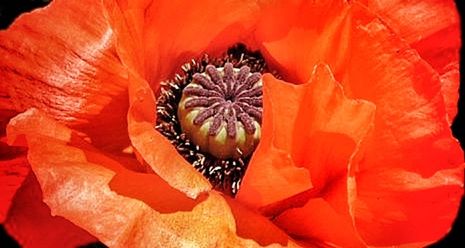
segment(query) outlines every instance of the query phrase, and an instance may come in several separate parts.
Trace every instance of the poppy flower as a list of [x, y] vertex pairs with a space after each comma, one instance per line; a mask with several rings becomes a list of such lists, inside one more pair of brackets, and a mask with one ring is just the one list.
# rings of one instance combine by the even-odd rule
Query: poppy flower
[[[21, 16], [9, 29], [0, 33], [0, 101], [3, 130], [9, 120], [2, 143], [2, 177], [8, 181], [1, 191], [6, 230], [27, 247], [75, 246], [98, 240], [111, 247], [180, 247], [331, 246], [354, 247], [377, 246], [422, 246], [439, 239], [449, 230], [456, 215], [463, 188], [463, 152], [448, 127], [456, 114], [458, 79], [458, 51], [460, 44], [458, 18], [453, 1], [362, 0], [358, 1], [329, 0], [315, 1], [136, 1], [86, 0], [78, 2], [56, 0], [46, 7]], [[262, 55], [269, 72], [250, 84], [262, 89], [259, 118], [248, 112], [260, 126], [261, 140], [247, 159], [248, 164], [235, 196], [222, 192], [193, 166], [156, 126], [160, 119], [157, 108], [165, 93], [162, 83], [181, 77], [183, 64], [192, 60], [200, 62], [205, 53], [211, 58], [220, 58], [238, 42]], [[196, 74], [199, 85], [209, 88], [216, 75], [239, 77], [239, 68], [231, 69], [224, 60], [223, 67]], [[247, 120], [240, 122], [246, 132]]]

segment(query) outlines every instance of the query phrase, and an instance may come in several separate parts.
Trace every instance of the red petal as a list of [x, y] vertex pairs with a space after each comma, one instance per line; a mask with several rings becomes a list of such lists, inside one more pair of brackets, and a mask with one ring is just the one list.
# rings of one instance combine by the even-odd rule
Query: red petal
[[411, 45], [415, 49], [419, 52], [420, 56], [423, 58], [442, 74], [447, 71], [445, 67], [450, 63], [457, 63], [459, 58], [460, 38], [459, 16], [453, 0], [415, 0], [411, 1], [391, 0], [365, 0], [366, 5], [372, 10], [379, 14], [384, 22]]
[[271, 4], [265, 5], [256, 34], [257, 41], [261, 42], [262, 49], [268, 62], [275, 65], [279, 70], [288, 80], [298, 83], [303, 83], [307, 82], [314, 66], [322, 61], [329, 64], [334, 71], [338, 74], [345, 62], [347, 52], [350, 26], [349, 5], [344, 1], [276, 1]]
[[358, 174], [356, 178], [357, 188], [357, 199], [354, 204], [354, 211], [357, 228], [360, 234], [370, 245], [383, 246], [390, 246], [404, 243], [423, 242], [422, 246], [440, 239], [450, 228], [456, 216], [461, 197], [463, 193], [463, 166], [457, 169], [439, 171], [429, 178], [425, 178], [418, 174], [409, 172], [399, 169], [385, 169], [373, 170]]
[[258, 7], [255, 1], [218, 1], [214, 0], [190, 1], [144, 1], [119, 1], [120, 8], [128, 23], [129, 31], [134, 40], [142, 45], [139, 52], [143, 54], [147, 78], [151, 85], [157, 87], [158, 83], [174, 73], [184, 63], [188, 62], [192, 58], [198, 56], [208, 48], [213, 53], [223, 52], [229, 46], [237, 42], [245, 40], [258, 16], [256, 12]]
[[15, 110], [22, 111], [30, 107], [36, 107], [64, 123], [87, 134], [91, 139], [94, 145], [108, 149], [121, 149], [127, 146], [128, 142], [125, 120], [125, 115], [128, 107], [125, 74], [125, 70], [116, 54], [115, 45], [112, 28], [104, 16], [104, 10], [102, 5], [93, 1], [73, 2], [57, 0], [46, 7], [21, 16], [15, 22], [9, 29], [0, 33], [0, 51], [2, 76], [0, 82], [0, 87], [10, 98], [7, 103], [13, 106]]
[[430, 176], [440, 169], [454, 168], [463, 162], [463, 154], [456, 140], [452, 138], [451, 132], [446, 117], [445, 107], [441, 93], [441, 86], [438, 74], [400, 39], [392, 33], [378, 20], [358, 5], [354, 5], [354, 15], [358, 18], [353, 30], [353, 39], [351, 50], [354, 55], [350, 59], [343, 82], [344, 88], [352, 97], [366, 99], [376, 104], [376, 118], [371, 140], [367, 141], [366, 155], [360, 166], [362, 171], [373, 168], [402, 168], [420, 173], [424, 176]]
[[199, 193], [210, 190], [211, 186], [208, 181], [199, 173], [182, 157], [165, 137], [155, 130], [155, 102], [153, 93], [146, 81], [134, 76], [131, 80], [129, 88], [130, 100], [130, 107], [128, 115], [129, 133], [131, 141], [134, 147], [140, 155], [151, 167], [157, 174], [175, 188], [195, 198]]
[[17, 192], [5, 223], [5, 228], [22, 246], [34, 248], [57, 247], [74, 247], [97, 241], [95, 237], [61, 217], [55, 216], [51, 216], [50, 208], [42, 201], [42, 192], [34, 174], [30, 173], [19, 190]]

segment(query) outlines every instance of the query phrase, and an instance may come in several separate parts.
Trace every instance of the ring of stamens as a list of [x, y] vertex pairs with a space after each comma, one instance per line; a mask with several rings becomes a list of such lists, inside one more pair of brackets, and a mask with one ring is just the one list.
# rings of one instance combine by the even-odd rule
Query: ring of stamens
[[[243, 45], [239, 44], [230, 48], [224, 56], [217, 58], [210, 58], [207, 54], [198, 59], [185, 64], [181, 67], [182, 73], [178, 74], [171, 80], [162, 82], [157, 94], [157, 120], [155, 128], [168, 139], [178, 152], [181, 155], [209, 180], [216, 189], [231, 195], [235, 195], [240, 187], [240, 183], [247, 167], [251, 154], [238, 157], [223, 159], [214, 156], [207, 152], [202, 151], [198, 145], [190, 139], [186, 133], [182, 130], [180, 121], [178, 117], [178, 107], [183, 96], [183, 92], [194, 79], [196, 73], [209, 75], [205, 71], [210, 64], [215, 68], [225, 68], [227, 63], [231, 63], [235, 74], [244, 66], [250, 67], [250, 73], [271, 73], [278, 77], [277, 73], [273, 71], [269, 71], [267, 65], [259, 52], [252, 52]], [[207, 97], [218, 95], [217, 93], [210, 91], [201, 91], [204, 93], [196, 93], [197, 89], [190, 89], [186, 91], [190, 94], [201, 94], [205, 93]], [[243, 101], [250, 106], [256, 107], [261, 105], [256, 100], [248, 99]], [[249, 116], [253, 118], [253, 121], [259, 123], [260, 118], [254, 118], [259, 116], [255, 111], [249, 110]], [[242, 115], [235, 112], [239, 125], [243, 125], [249, 122], [247, 120], [241, 121]], [[251, 132], [251, 127], [244, 128], [245, 132]], [[190, 104], [198, 105], [202, 102], [198, 102]], [[222, 80], [230, 80], [228, 78]], [[203, 99], [202, 103], [207, 99]]]
[[209, 64], [204, 73], [197, 73], [193, 75], [193, 80], [184, 90], [178, 109], [178, 115], [182, 129], [194, 143], [199, 145], [202, 151], [207, 152], [220, 159], [237, 158], [250, 155], [258, 143], [260, 136], [260, 126], [262, 115], [262, 87], [261, 74], [257, 72], [251, 73], [249, 67], [245, 65], [240, 68], [233, 68], [232, 64], [228, 62], [221, 69]]

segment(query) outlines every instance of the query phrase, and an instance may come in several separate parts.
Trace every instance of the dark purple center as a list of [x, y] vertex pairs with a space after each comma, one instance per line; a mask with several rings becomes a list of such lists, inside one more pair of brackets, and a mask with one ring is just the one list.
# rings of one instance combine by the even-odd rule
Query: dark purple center
[[216, 136], [220, 130], [222, 121], [226, 121], [226, 130], [229, 137], [236, 137], [236, 126], [239, 121], [243, 125], [245, 132], [252, 135], [255, 131], [254, 120], [261, 124], [262, 112], [262, 85], [257, 83], [261, 80], [261, 73], [250, 73], [250, 68], [247, 66], [242, 66], [239, 71], [235, 71], [231, 63], [226, 63], [223, 69], [223, 73], [217, 68], [212, 65], [207, 66], [204, 74], [197, 73], [193, 75], [194, 82], [200, 86], [187, 86], [184, 90], [185, 95], [189, 97], [185, 104], [186, 109], [201, 107], [203, 108], [193, 121], [195, 125], [201, 125], [210, 118], [213, 118], [209, 130], [209, 135]]

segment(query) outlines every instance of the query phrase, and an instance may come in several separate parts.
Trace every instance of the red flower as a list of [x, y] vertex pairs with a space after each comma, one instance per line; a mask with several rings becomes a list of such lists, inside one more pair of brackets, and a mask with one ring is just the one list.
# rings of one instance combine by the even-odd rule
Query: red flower
[[[1, 189], [9, 195], [15, 194], [5, 222], [6, 229], [25, 246], [73, 246], [97, 239], [110, 246], [135, 247], [228, 246], [284, 245], [291, 246], [335, 246], [352, 247], [406, 245], [421, 246], [439, 239], [448, 231], [455, 216], [463, 188], [463, 153], [448, 127], [456, 112], [458, 77], [459, 24], [454, 4], [446, 1], [304, 1], [87, 1], [77, 3], [56, 0], [47, 7], [22, 16], [6, 31], [0, 33], [0, 104], [4, 121], [10, 119], [15, 113], [25, 111], [10, 120], [7, 130], [9, 145], [28, 145], [27, 159], [16, 156], [26, 153], [22, 148], [7, 146], [2, 138], [2, 178], [14, 181]], [[181, 156], [165, 137], [155, 130], [155, 96], [161, 81], [172, 77], [183, 63], [206, 53], [218, 55], [239, 41], [259, 50], [288, 83], [268, 74], [263, 76], [263, 111], [262, 138], [249, 164], [238, 195], [234, 199], [212, 189], [212, 185]], [[26, 176], [8, 176], [7, 170], [27, 169], [26, 160], [34, 172]]]

